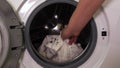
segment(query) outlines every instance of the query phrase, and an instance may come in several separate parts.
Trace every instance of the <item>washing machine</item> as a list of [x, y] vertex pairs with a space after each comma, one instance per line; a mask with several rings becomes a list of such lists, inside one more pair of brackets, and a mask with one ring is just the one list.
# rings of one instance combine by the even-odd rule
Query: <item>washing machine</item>
[[[120, 30], [119, 32], [120, 26], [120, 10], [119, 3], [120, 5], [120, 0], [106, 0], [103, 4], [94, 15], [82, 31], [77, 40], [77, 43], [81, 43], [81, 46], [83, 49], [82, 53], [77, 56], [73, 59], [69, 61], [61, 63], [55, 62], [48, 59], [44, 57], [40, 54], [38, 50], [42, 43], [42, 42], [46, 36], [51, 35], [59, 35], [61, 30], [67, 25], [70, 18], [72, 14], [75, 9], [78, 2], [78, 0], [7, 0], [7, 1], [11, 7], [12, 6], [13, 11], [12, 12], [17, 16], [10, 20], [17, 21], [17, 25], [13, 25], [7, 28], [6, 27], [5, 24], [8, 25], [8, 23], [4, 23], [4, 17], [0, 19], [5, 28], [7, 29], [2, 32], [3, 30], [2, 29], [0, 39], [2, 43], [4, 35], [7, 34], [5, 37], [7, 37], [6, 43], [7, 42], [11, 41], [8, 39], [11, 39], [8, 32], [12, 33], [10, 34], [17, 40], [13, 40], [15, 41], [20, 39], [20, 37], [22, 41], [24, 41], [22, 46], [26, 48], [25, 49], [20, 56], [19, 63], [19, 67], [22, 68], [119, 68], [120, 66], [120, 56], [119, 52], [120, 48], [120, 39], [119, 41], [120, 35]], [[20, 31], [18, 30], [22, 31], [19, 33], [17, 32], [13, 33], [9, 30], [13, 30]], [[7, 49], [6, 54], [3, 60], [5, 59], [7, 54], [9, 53], [8, 50], [9, 47], [5, 48], [4, 49]], [[58, 27], [59, 23], [61, 25], [60, 28], [54, 29], [52, 28], [57, 27]], [[2, 52], [3, 46], [1, 46], [0, 49], [0, 53]], [[13, 46], [12, 50], [16, 50], [19, 47], [15, 48]], [[5, 16], [5, 21], [11, 22], [6, 18]], [[7, 13], [3, 13], [5, 14], [12, 15], [6, 11]], [[5, 31], [6, 32], [2, 37], [2, 33], [4, 33]], [[15, 35], [13, 34], [22, 34], [20, 35]], [[4, 45], [4, 44], [1, 43], [1, 45]], [[13, 16], [8, 16], [11, 17]], [[7, 43], [5, 44], [8, 45]], [[20, 44], [22, 43], [17, 43]]]

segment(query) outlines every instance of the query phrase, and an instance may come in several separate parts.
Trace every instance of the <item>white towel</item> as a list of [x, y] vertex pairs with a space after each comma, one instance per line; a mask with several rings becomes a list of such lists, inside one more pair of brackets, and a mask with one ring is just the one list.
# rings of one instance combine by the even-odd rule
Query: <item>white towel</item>
[[63, 41], [59, 35], [49, 35], [44, 38], [46, 39], [44, 39], [42, 44], [39, 49], [39, 53], [46, 58], [55, 62], [61, 63], [69, 61], [71, 61], [79, 55], [80, 55], [83, 50], [80, 43], [78, 44], [72, 43], [74, 44], [70, 45], [68, 44], [68, 40]]

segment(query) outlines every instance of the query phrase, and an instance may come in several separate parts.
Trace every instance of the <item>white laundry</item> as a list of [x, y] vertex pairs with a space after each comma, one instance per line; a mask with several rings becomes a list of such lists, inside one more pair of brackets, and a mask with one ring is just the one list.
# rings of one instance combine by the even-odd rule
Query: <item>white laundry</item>
[[79, 55], [80, 55], [80, 53], [84, 50], [82, 49], [80, 44], [74, 44], [74, 43], [71, 45], [68, 44], [68, 40], [64, 41], [62, 40], [60, 36], [56, 35], [48, 35], [48, 37], [47, 35], [45, 39], [44, 39], [42, 44], [39, 49], [39, 53], [46, 58], [55, 62], [61, 63], [64, 62], [71, 61], [72, 60]]

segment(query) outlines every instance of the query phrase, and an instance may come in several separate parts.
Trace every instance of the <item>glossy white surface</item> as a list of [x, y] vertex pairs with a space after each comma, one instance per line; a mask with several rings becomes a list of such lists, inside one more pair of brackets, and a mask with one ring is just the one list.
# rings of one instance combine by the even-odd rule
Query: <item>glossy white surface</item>
[[24, 21], [24, 25], [25, 25], [28, 18], [34, 9], [40, 5], [42, 3], [46, 1], [47, 0], [29, 0], [27, 1], [26, 1], [17, 13], [18, 13], [20, 18], [23, 23]]
[[111, 1], [107, 2], [103, 5], [106, 13], [107, 18], [109, 23], [110, 37], [109, 46], [109, 50], [105, 59], [101, 66], [101, 68], [120, 68], [120, 51], [119, 53], [120, 49], [120, 10], [119, 3], [120, 5], [120, 0], [109, 0]]
[[20, 68], [44, 68], [42, 67], [35, 62], [30, 55], [26, 49], [23, 56], [20, 60]]
[[103, 31], [107, 31], [108, 34], [109, 32], [110, 32], [108, 28], [109, 28], [108, 25], [109, 27], [107, 20], [103, 9], [102, 8], [100, 9], [99, 10], [95, 15], [94, 18], [96, 23], [97, 29], [97, 36], [98, 34], [97, 39], [98, 37], [96, 47], [91, 57], [81, 66], [79, 67], [82, 68], [80, 67], [85, 68], [89, 68], [87, 67], [92, 68], [99, 68], [99, 67], [103, 61], [107, 53], [109, 47], [108, 42], [109, 44], [109, 34], [108, 35], [104, 37], [105, 36], [101, 36], [102, 32]]

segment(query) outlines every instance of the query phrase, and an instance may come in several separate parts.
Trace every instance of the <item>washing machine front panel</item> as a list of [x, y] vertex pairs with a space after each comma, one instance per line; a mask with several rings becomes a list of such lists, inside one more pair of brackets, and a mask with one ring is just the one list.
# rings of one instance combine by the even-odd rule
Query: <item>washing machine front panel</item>
[[[95, 23], [97, 27], [97, 42], [96, 47], [93, 53], [89, 59], [83, 64], [79, 67], [82, 68], [100, 68], [101, 65], [101, 68], [109, 68], [107, 67], [111, 68], [112, 64], [109, 65], [109, 63], [111, 59], [115, 62], [114, 60], [115, 58], [110, 57], [111, 53], [114, 57], [118, 58], [115, 60], [118, 62], [120, 61], [118, 60], [117, 59], [119, 59], [119, 55], [119, 49], [120, 47], [118, 46], [120, 43], [119, 44], [119, 39], [115, 39], [119, 37], [119, 31], [116, 30], [120, 28], [119, 27], [120, 24], [118, 24], [120, 18], [119, 13], [120, 11], [118, 6], [120, 2], [119, 0], [114, 0], [116, 1], [110, 0], [109, 1], [105, 0], [108, 2], [102, 5], [104, 6], [100, 8], [94, 16]], [[19, 10], [17, 7], [17, 11], [19, 18], [20, 16], [21, 21], [24, 22], [25, 27], [27, 22], [27, 21], [31, 14], [35, 9], [37, 7], [46, 1], [44, 0], [27, 0], [27, 1], [19, 5]], [[119, 67], [119, 64], [117, 63], [113, 65], [113, 66], [117, 65], [115, 66]], [[112, 45], [116, 45], [117, 48], [116, 48]], [[35, 61], [32, 63], [38, 64]], [[114, 11], [112, 10], [115, 9]], [[77, 1], [79, 0], [75, 0]], [[113, 52], [117, 52], [115, 53]], [[117, 55], [116, 53], [117, 53], [118, 53]]]
[[94, 68], [100, 68], [101, 65], [105, 58], [108, 51], [109, 45], [108, 46], [109, 42], [109, 34], [110, 30], [109, 32], [109, 26], [107, 18], [102, 7], [95, 13], [94, 18], [95, 22], [97, 26], [97, 42], [96, 47], [91, 57], [81, 66], [79, 67], [82, 68], [80, 67], [87, 68], [87, 67]]
[[119, 55], [120, 45], [119, 47], [120, 43], [120, 39], [119, 41], [120, 35], [119, 37], [120, 33], [120, 29], [119, 31], [120, 27], [119, 28], [120, 24], [120, 7], [118, 7], [120, 3], [120, 0], [109, 0], [111, 1], [106, 1], [103, 5], [105, 13], [107, 17], [109, 23], [110, 37], [109, 46], [109, 50], [105, 59], [104, 60], [103, 65], [102, 63], [101, 68], [119, 68], [120, 66], [120, 53]]
[[[28, 1], [27, 0], [19, 10], [18, 13], [20, 17], [21, 21], [25, 22], [24, 23], [24, 25], [26, 25], [27, 21], [34, 9], [40, 5], [41, 4], [45, 2], [46, 1], [34, 1], [30, 0], [32, 1], [29, 0]], [[89, 57], [89, 59], [86, 63], [81, 66], [82, 67], [93, 67], [93, 65], [97, 64], [95, 63], [99, 61], [98, 60], [101, 61], [98, 59], [100, 59], [103, 54], [104, 53], [100, 51], [102, 50], [100, 49], [105, 50], [104, 47], [101, 46], [101, 48], [99, 44], [99, 46], [97, 45], [96, 49], [97, 47], [96, 51], [92, 54], [93, 57], [96, 57], [96, 58], [96, 60], [92, 60], [95, 59], [91, 57], [90, 59]], [[104, 26], [104, 23], [102, 26], [100, 22], [99, 24], [95, 23], [97, 24], [98, 36], [98, 42], [96, 42], [102, 45], [105, 45], [108, 40], [107, 40], [107, 36], [105, 37], [101, 36], [103, 30], [104, 31], [105, 31], [106, 34], [108, 31], [106, 25], [106, 21]], [[106, 41], [102, 41], [102, 43], [99, 43], [99, 40], [100, 42], [102, 38], [102, 40], [105, 39]], [[105, 18], [104, 14], [102, 14], [100, 18], [103, 18], [101, 17]], [[99, 55], [101, 57], [97, 57], [95, 56]], [[100, 26], [104, 27], [101, 29]], [[105, 21], [107, 20], [102, 19]], [[97, 53], [100, 52], [100, 54]], [[99, 11], [102, 12], [104, 11]], [[92, 66], [91, 65], [92, 63]]]
[[[95, 20], [97, 23], [96, 22], [97, 26], [98, 34], [98, 40], [97, 38], [98, 42], [97, 40], [97, 46], [94, 52], [91, 57], [90, 59], [89, 57], [89, 59], [86, 63], [81, 66], [82, 67], [91, 67], [95, 66], [95, 67], [99, 65], [99, 67], [104, 58], [107, 51], [108, 39], [109, 34], [108, 36], [109, 32], [108, 27], [108, 21], [107, 23], [106, 17], [103, 11], [103, 9], [100, 9], [101, 14], [100, 12], [97, 16], [96, 14]], [[94, 60], [92, 59], [97, 58]]]

